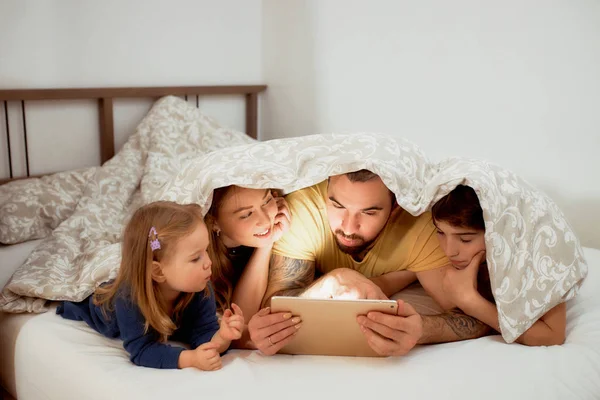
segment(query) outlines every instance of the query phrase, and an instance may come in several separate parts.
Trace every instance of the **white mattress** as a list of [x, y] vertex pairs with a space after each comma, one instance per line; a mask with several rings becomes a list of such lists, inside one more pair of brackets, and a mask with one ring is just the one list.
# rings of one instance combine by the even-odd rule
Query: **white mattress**
[[[15, 396], [14, 354], [15, 342], [21, 327], [30, 317], [29, 315], [15, 316], [10, 316], [10, 320], [5, 318], [9, 316], [0, 312], [0, 384]], [[25, 260], [31, 252], [42, 240], [34, 240], [17, 245], [9, 246], [0, 245], [0, 288], [3, 288], [9, 280], [13, 273]]]
[[[277, 355], [273, 357], [266, 357], [257, 352], [232, 351], [224, 357], [223, 369], [216, 372], [204, 372], [196, 370], [157, 370], [134, 366], [123, 349], [120, 341], [107, 339], [94, 332], [83, 323], [64, 320], [52, 312], [27, 316], [9, 315], [0, 320], [0, 327], [3, 359], [7, 353], [6, 343], [14, 342], [15, 377], [14, 382], [19, 400], [38, 399], [93, 399], [236, 398], [354, 399], [385, 398], [394, 399], [596, 399], [600, 398], [600, 271], [600, 250], [585, 249], [590, 268], [589, 275], [578, 297], [569, 303], [567, 309], [567, 342], [562, 346], [546, 348], [531, 348], [515, 344], [507, 345], [497, 336], [462, 342], [416, 348], [408, 356], [382, 359]], [[2, 368], [3, 380], [12, 377]]]

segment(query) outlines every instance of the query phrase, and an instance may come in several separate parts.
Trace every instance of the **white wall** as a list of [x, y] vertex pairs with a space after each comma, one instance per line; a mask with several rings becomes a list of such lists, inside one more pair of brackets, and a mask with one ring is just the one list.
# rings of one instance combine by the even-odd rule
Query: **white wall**
[[[261, 0], [178, 0], [174, 1], [152, 0], [27, 0], [5, 0], [0, 3], [0, 88], [35, 88], [247, 84], [262, 84], [261, 33]], [[47, 103], [27, 102], [28, 138], [33, 174], [99, 164], [98, 123], [95, 102], [57, 102], [50, 111]], [[240, 130], [244, 130], [244, 102], [242, 97], [202, 98], [202, 108], [224, 124]], [[118, 100], [115, 109], [116, 147], [120, 147], [150, 106], [151, 101]], [[10, 103], [11, 146], [18, 151], [13, 162], [17, 174], [24, 172], [20, 103]], [[3, 108], [0, 103], [0, 176], [8, 176], [8, 162]], [[52, 155], [47, 151], [50, 143], [61, 149]]]
[[[270, 86], [262, 102], [262, 135], [263, 139], [335, 131], [378, 131], [403, 136], [419, 144], [434, 161], [452, 154], [484, 158], [516, 171], [552, 196], [564, 210], [585, 244], [600, 247], [600, 185], [596, 176], [600, 163], [596, 154], [600, 144], [600, 88], [600, 2], [596, 0], [508, 0], [500, 2], [425, 0], [232, 0], [122, 1], [64, 0], [30, 1], [7, 0], [0, 2], [0, 88], [14, 88], [266, 83]], [[98, 164], [97, 121], [94, 103], [59, 102], [50, 113], [44, 103], [27, 103], [30, 156], [34, 173]], [[119, 101], [115, 110], [117, 147], [121, 146], [151, 102]], [[238, 129], [244, 129], [244, 108], [242, 99], [204, 100], [203, 108], [225, 124]], [[9, 104], [13, 148], [21, 149], [19, 104]], [[3, 111], [0, 106], [0, 177], [8, 174]], [[17, 173], [22, 172], [22, 152], [13, 161]], [[53, 155], [48, 151], [49, 143], [61, 149]]]
[[263, 107], [263, 131], [266, 138], [302, 135], [334, 131], [377, 131], [402, 136], [418, 144], [434, 161], [453, 154], [486, 159], [513, 170], [547, 193], [561, 206], [585, 245], [600, 248], [600, 156], [600, 2], [596, 0], [508, 0], [500, 2], [425, 0], [317, 0], [293, 1], [263, 0], [263, 69], [269, 89]]

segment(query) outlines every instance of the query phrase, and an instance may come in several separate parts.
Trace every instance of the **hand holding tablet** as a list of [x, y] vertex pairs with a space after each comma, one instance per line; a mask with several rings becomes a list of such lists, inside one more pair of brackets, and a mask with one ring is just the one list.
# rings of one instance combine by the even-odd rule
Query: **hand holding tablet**
[[377, 311], [387, 314], [397, 315], [397, 302], [392, 300], [351, 300], [329, 299], [311, 299], [296, 297], [288, 297], [276, 296], [271, 299], [271, 312], [290, 312], [294, 317], [302, 319], [302, 327], [286, 343], [279, 352], [289, 354], [355, 356], [364, 356], [375, 357], [380, 356], [369, 346], [357, 320], [358, 315], [365, 315], [371, 311]]

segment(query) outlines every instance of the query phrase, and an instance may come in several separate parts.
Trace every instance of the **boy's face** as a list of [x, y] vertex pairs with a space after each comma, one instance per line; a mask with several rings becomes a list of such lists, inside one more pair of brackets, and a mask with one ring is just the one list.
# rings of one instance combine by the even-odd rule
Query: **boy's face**
[[459, 227], [448, 224], [447, 222], [435, 220], [434, 223], [437, 229], [437, 234], [440, 246], [455, 268], [462, 269], [467, 267], [476, 254], [486, 249], [484, 237], [485, 231], [476, 229]]

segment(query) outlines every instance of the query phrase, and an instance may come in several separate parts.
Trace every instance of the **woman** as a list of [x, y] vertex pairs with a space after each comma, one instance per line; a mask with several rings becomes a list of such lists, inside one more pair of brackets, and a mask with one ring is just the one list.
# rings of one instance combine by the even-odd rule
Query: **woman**
[[[468, 315], [478, 319], [499, 332], [500, 330], [497, 311], [491, 289], [485, 255], [486, 251], [484, 238], [485, 228], [482, 209], [475, 191], [469, 186], [460, 185], [436, 203], [432, 209], [433, 222], [437, 229], [437, 233], [441, 248], [450, 260], [454, 268], [448, 269], [444, 282], [444, 288], [458, 308]], [[563, 344], [565, 340], [566, 322], [566, 305], [561, 303], [550, 310], [516, 340], [519, 343], [531, 346], [546, 346]]]
[[[251, 189], [232, 185], [214, 190], [212, 204], [205, 218], [210, 235], [209, 255], [213, 263], [213, 281], [218, 312], [229, 309], [232, 303], [239, 305], [247, 322], [257, 313], [267, 287], [270, 257], [273, 244], [289, 229], [291, 218], [286, 202], [272, 189]], [[243, 338], [233, 345], [244, 348], [254, 348], [245, 329]], [[287, 314], [277, 315], [273, 314], [291, 324], [296, 324], [300, 321]]]

